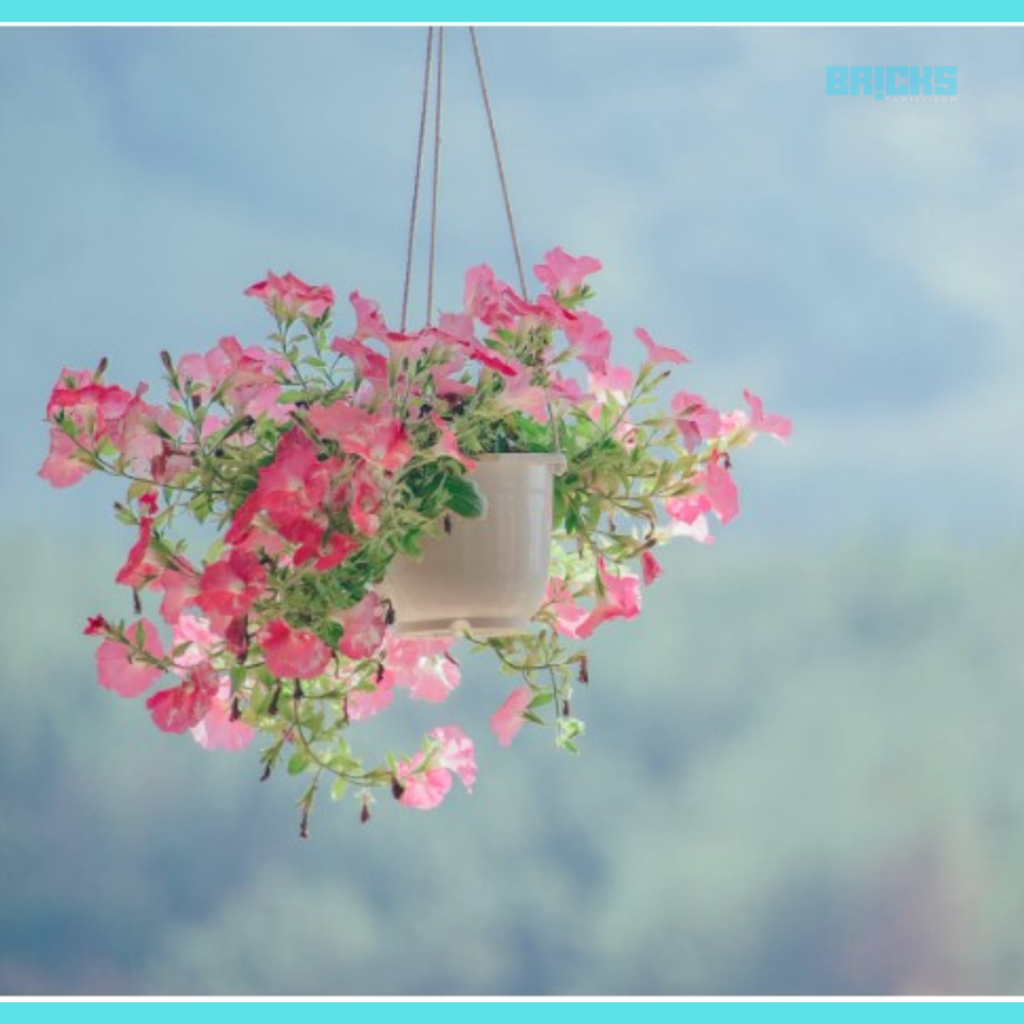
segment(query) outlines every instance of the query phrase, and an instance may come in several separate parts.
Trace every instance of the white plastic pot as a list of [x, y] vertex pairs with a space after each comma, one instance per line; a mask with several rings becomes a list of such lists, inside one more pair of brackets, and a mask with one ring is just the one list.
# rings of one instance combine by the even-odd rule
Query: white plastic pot
[[549, 576], [554, 477], [565, 470], [564, 455], [552, 453], [482, 455], [471, 475], [488, 504], [483, 517], [470, 519], [450, 516], [451, 532], [424, 541], [422, 560], [398, 556], [391, 564], [382, 590], [392, 603], [398, 635], [428, 637], [468, 632], [483, 638], [528, 632], [530, 620], [542, 603]]

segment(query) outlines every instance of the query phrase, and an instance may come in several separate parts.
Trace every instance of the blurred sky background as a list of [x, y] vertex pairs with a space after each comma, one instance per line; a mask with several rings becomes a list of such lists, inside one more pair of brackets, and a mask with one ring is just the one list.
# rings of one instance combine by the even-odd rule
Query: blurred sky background
[[[1024, 707], [1024, 658], [1019, 631], [1024, 485], [1018, 442], [1024, 386], [1024, 36], [1019, 29], [838, 28], [483, 29], [480, 34], [527, 263], [554, 245], [603, 259], [594, 307], [617, 333], [619, 362], [638, 363], [634, 325], [689, 352], [692, 388], [731, 408], [747, 385], [796, 422], [788, 448], [765, 441], [736, 461], [744, 511], [711, 548], [675, 551], [650, 613], [596, 645], [606, 665], [577, 710], [591, 725], [581, 760], [553, 757], [532, 737], [510, 753], [484, 749], [480, 792], [427, 818], [384, 805], [371, 829], [358, 829], [352, 808], [321, 808], [314, 843], [295, 840], [291, 792], [255, 786], [255, 756], [217, 757], [151, 732], [142, 710], [96, 689], [81, 622], [103, 604], [128, 539], [109, 513], [118, 487], [96, 479], [59, 494], [33, 476], [46, 451], [43, 405], [59, 369], [111, 358], [110, 378], [129, 387], [159, 374], [158, 350], [203, 351], [225, 333], [260, 342], [265, 317], [241, 291], [271, 268], [378, 298], [397, 321], [425, 30], [413, 29], [0, 29], [0, 493], [5, 713], [0, 728], [0, 992], [791, 992], [1024, 991], [1024, 884], [1014, 866], [1024, 849], [1024, 758], [1014, 735]], [[509, 281], [514, 270], [467, 36], [447, 34], [438, 306], [457, 306], [465, 267], [487, 260]], [[957, 65], [956, 103], [897, 103], [824, 95], [825, 66], [836, 64]], [[472, 665], [459, 697], [479, 732], [506, 689], [483, 662]]]

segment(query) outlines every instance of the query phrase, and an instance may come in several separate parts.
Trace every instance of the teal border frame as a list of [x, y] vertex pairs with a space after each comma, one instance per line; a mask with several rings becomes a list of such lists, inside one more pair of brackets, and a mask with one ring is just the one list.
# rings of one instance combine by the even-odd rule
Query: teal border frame
[[915, 0], [863, 0], [859, 3], [840, 0], [830, 3], [808, 0], [724, 0], [720, 3], [674, 4], [644, 0], [627, 6], [572, 2], [555, 5], [534, 0], [522, 0], [515, 4], [485, 4], [478, 0], [442, 0], [428, 5], [405, 2], [349, 4], [324, 0], [299, 0], [285, 5], [258, 0], [243, 3], [220, 0], [180, 0], [176, 3], [158, 0], [143, 4], [119, 0], [9, 0], [0, 7], [0, 20], [5, 23], [85, 22], [89, 23], [256, 22], [427, 23], [453, 22], [457, 23], [590, 22], [609, 24], [665, 22], [818, 22], [822, 23], [905, 22], [1015, 22], [1024, 16], [1020, 4], [1002, 0], [979, 0], [974, 4], [936, 0], [926, 3]]

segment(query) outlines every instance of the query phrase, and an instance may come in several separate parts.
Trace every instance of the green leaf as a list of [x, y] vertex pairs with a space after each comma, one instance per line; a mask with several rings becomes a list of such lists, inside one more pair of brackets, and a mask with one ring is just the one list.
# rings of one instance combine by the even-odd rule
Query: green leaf
[[306, 751], [302, 750], [298, 750], [290, 758], [287, 765], [287, 771], [289, 775], [297, 775], [303, 772], [310, 764], [310, 758]]
[[422, 547], [420, 541], [421, 535], [421, 531], [417, 530], [412, 530], [405, 533], [398, 537], [397, 543], [402, 553], [411, 558], [417, 560], [422, 557]]
[[344, 629], [339, 623], [332, 621], [327, 621], [318, 632], [321, 639], [331, 648], [337, 648], [341, 640], [344, 633]]
[[445, 477], [444, 484], [444, 489], [446, 496], [446, 507], [455, 514], [465, 518], [480, 518], [485, 514], [487, 509], [486, 500], [474, 482], [463, 476], [450, 475]]
[[146, 481], [137, 480], [132, 482], [128, 489], [127, 495], [130, 500], [135, 500], [153, 489], [152, 485]]
[[337, 777], [331, 785], [330, 796], [332, 801], [337, 801], [342, 799], [346, 793], [348, 788], [348, 781], [342, 777]]

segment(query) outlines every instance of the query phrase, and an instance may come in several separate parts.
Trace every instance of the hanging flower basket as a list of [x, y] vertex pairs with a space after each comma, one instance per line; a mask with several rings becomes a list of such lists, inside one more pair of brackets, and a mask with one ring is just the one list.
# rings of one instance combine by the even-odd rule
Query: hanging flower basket
[[[226, 337], [205, 354], [162, 355], [167, 401], [151, 402], [145, 384], [131, 392], [106, 381], [104, 360], [95, 371], [62, 370], [47, 406], [52, 444], [40, 475], [62, 488], [95, 471], [123, 477], [129, 486], [115, 512], [135, 538], [116, 581], [129, 589], [135, 615], [91, 618], [84, 632], [97, 638], [98, 682], [124, 698], [142, 698], [158, 730], [189, 734], [205, 748], [240, 749], [260, 737], [263, 779], [282, 769], [311, 777], [300, 798], [303, 834], [323, 783], [336, 799], [355, 789], [365, 821], [375, 789], [383, 788], [407, 807], [429, 808], [441, 803], [456, 776], [471, 790], [477, 772], [473, 742], [459, 724], [438, 725], [417, 752], [389, 752], [369, 764], [351, 743], [364, 719], [386, 712], [403, 689], [410, 699], [441, 703], [461, 682], [453, 647], [460, 632], [521, 682], [508, 693], [495, 686], [492, 731], [507, 746], [525, 722], [552, 727], [556, 744], [574, 753], [583, 724], [570, 711], [573, 685], [591, 677], [580, 643], [605, 622], [638, 616], [645, 590], [661, 573], [653, 551], [677, 536], [708, 542], [711, 516], [726, 524], [739, 510], [731, 454], [764, 432], [785, 439], [791, 427], [748, 392], [746, 409], [722, 413], [687, 386], [660, 395], [686, 356], [636, 331], [647, 355], [636, 373], [611, 360], [611, 336], [600, 319], [582, 307], [592, 294], [586, 280], [601, 264], [554, 249], [534, 271], [546, 290], [532, 302], [481, 265], [467, 273], [463, 308], [416, 332], [392, 331], [376, 304], [352, 292], [355, 325], [335, 336], [333, 291], [273, 273], [246, 292], [264, 303], [274, 323], [265, 348]], [[181, 524], [208, 531], [206, 550], [189, 549]]]
[[409, 637], [449, 636], [468, 633], [478, 640], [527, 633], [532, 619], [542, 605], [550, 574], [554, 477], [565, 470], [565, 456], [547, 453], [480, 454], [466, 477], [477, 489], [483, 504], [480, 517], [468, 519], [450, 516], [444, 521], [444, 535], [424, 540], [420, 559], [399, 556], [390, 564], [383, 588], [396, 614], [396, 634]]

